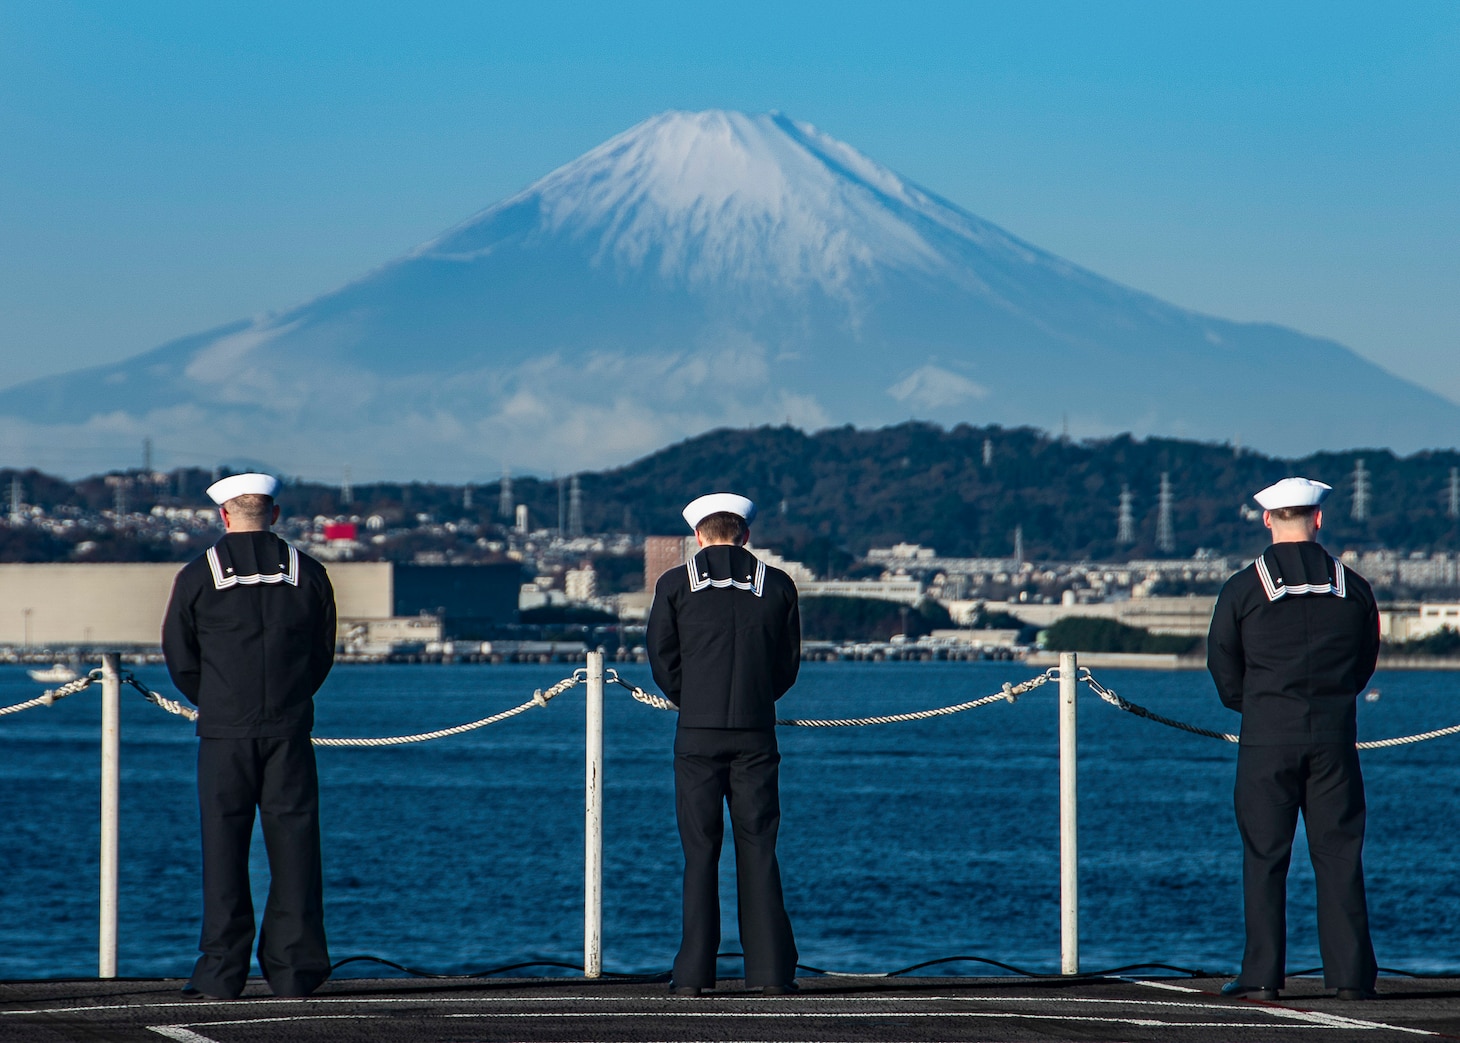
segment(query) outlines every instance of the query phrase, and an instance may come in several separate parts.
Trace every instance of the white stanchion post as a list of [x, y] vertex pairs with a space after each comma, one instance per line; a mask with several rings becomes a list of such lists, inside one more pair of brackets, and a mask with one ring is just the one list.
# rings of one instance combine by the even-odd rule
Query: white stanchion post
[[602, 972], [602, 856], [603, 752], [604, 655], [600, 652], [588, 652], [586, 662], [586, 782], [585, 805], [585, 897], [584, 972], [585, 978], [599, 978]]
[[1061, 974], [1073, 975], [1079, 973], [1078, 906], [1079, 899], [1077, 769], [1077, 661], [1075, 653], [1061, 653], [1059, 671], [1060, 802], [1061, 870]]
[[99, 978], [115, 978], [117, 973], [118, 828], [119, 811], [119, 737], [120, 697], [119, 654], [107, 652], [102, 658], [101, 794], [99, 972]]

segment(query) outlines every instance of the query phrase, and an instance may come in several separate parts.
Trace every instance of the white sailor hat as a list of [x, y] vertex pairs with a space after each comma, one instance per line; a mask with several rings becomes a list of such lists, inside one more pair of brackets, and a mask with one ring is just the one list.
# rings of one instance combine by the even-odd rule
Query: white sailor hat
[[697, 528], [700, 522], [710, 515], [723, 512], [738, 515], [746, 521], [747, 525], [752, 522], [756, 514], [756, 505], [748, 498], [733, 493], [719, 492], [701, 496], [690, 502], [683, 510], [683, 517], [693, 530]]
[[238, 496], [249, 494], [265, 495], [271, 497], [275, 496], [280, 484], [279, 480], [273, 476], [261, 473], [243, 473], [224, 478], [212, 484], [206, 491], [208, 496], [216, 503], [221, 505]]
[[1319, 506], [1333, 488], [1326, 484], [1301, 477], [1288, 477], [1254, 494], [1254, 498], [1264, 510], [1274, 510], [1292, 507], [1308, 507]]

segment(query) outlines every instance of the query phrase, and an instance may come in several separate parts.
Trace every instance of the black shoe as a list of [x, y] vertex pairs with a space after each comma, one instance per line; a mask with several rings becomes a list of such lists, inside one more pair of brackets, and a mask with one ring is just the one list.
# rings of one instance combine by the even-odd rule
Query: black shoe
[[674, 995], [695, 997], [700, 996], [705, 992], [704, 988], [693, 986], [683, 986], [670, 982], [670, 990]]
[[1220, 992], [1223, 997], [1232, 998], [1247, 998], [1259, 1000], [1275, 1000], [1279, 998], [1279, 990], [1273, 987], [1251, 986], [1242, 983], [1238, 980], [1233, 980], [1222, 987]]
[[762, 996], [778, 996], [798, 993], [800, 990], [799, 986], [793, 981], [788, 983], [778, 984], [774, 984], [763, 986], [760, 991]]
[[1362, 1001], [1378, 999], [1378, 993], [1372, 988], [1338, 988], [1336, 992], [1336, 998], [1345, 1001]]
[[230, 1001], [235, 997], [225, 997], [213, 995], [197, 989], [190, 980], [180, 989], [180, 994], [183, 999], [193, 1001], [202, 1001], [206, 1000], [219, 1001]]

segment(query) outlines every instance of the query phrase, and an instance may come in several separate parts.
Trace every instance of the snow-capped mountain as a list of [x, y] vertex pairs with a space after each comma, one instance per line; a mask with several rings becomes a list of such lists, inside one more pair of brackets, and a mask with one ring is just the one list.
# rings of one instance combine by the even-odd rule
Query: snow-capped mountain
[[39, 380], [0, 392], [0, 439], [6, 445], [74, 448], [78, 470], [119, 463], [115, 453], [91, 463], [97, 445], [136, 446], [145, 437], [196, 457], [250, 455], [299, 473], [333, 477], [346, 462], [359, 474], [458, 479], [492, 474], [505, 462], [519, 469], [571, 471], [618, 463], [708, 428], [786, 422], [812, 427], [925, 419], [1058, 427], [1064, 417], [1077, 435], [1135, 432], [1242, 441], [1280, 454], [1378, 444], [1404, 450], [1454, 442], [1460, 406], [1383, 371], [1338, 344], [1269, 325], [1240, 324], [1189, 312], [1105, 279], [1040, 250], [898, 176], [840, 141], [782, 115], [666, 112], [627, 131], [394, 262], [286, 312], [191, 336], [114, 365]]

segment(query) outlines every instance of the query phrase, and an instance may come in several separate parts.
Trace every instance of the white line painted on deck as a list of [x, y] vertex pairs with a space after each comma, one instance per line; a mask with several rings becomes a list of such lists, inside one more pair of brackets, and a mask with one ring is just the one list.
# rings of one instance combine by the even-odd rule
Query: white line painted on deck
[[274, 997], [247, 997], [237, 1000], [197, 1001], [170, 1000], [162, 1002], [2, 1010], [0, 1015], [21, 1015], [125, 1011], [254, 1007], [293, 1004], [318, 1005], [358, 1004], [399, 1005], [535, 1004], [577, 1003], [588, 1004], [663, 1004], [667, 1005], [754, 1004], [807, 1005], [815, 1003], [859, 1004], [902, 1004], [915, 1005], [943, 1002], [983, 1003], [1078, 1003], [1129, 1006], [1174, 1006], [1183, 1008], [1238, 1009], [1230, 1001], [1205, 1003], [1061, 996], [951, 995], [855, 996], [804, 991], [794, 996], [765, 997], [758, 994], [713, 994], [695, 998], [668, 995], [644, 996], [558, 995], [377, 997], [341, 995], [320, 995], [304, 998]]
[[218, 1042], [182, 1026], [148, 1026], [148, 1030], [164, 1037], [183, 1043], [216, 1043]]
[[[1257, 1004], [1277, 1017], [1289, 1017], [1301, 1020], [1326, 1022], [1332, 1027], [1347, 1027], [1365, 1030], [1380, 1029], [1417, 1035], [1439, 1035], [1431, 1031], [1308, 1010], [1300, 1008], [1280, 1007], [1273, 1001], [1249, 1001]], [[1179, 992], [1203, 994], [1203, 990], [1148, 980], [1122, 978], [1122, 980], [1147, 987]]]
[[[240, 1012], [289, 1004], [308, 1004], [319, 1013], [190, 1022], [183, 1025], [147, 1026], [151, 1031], [183, 1043], [216, 1043], [188, 1028], [332, 1020], [367, 1020], [378, 1014], [327, 1014], [318, 1008], [348, 1004], [422, 1008], [422, 1017], [573, 1020], [583, 1018], [814, 1019], [829, 1020], [853, 1018], [922, 1019], [1038, 1020], [1122, 1024], [1136, 1027], [1390, 1031], [1419, 1035], [1438, 1035], [1426, 1030], [1267, 1003], [1119, 999], [1095, 997], [1020, 995], [955, 995], [849, 996], [808, 992], [796, 997], [764, 997], [757, 994], [727, 994], [696, 999], [669, 996], [529, 995], [471, 997], [440, 996], [355, 997], [347, 995], [304, 998], [258, 998], [239, 1001], [177, 1002], [5, 1010], [4, 1014], [90, 1014], [109, 1011], [221, 1007]], [[1163, 1015], [1218, 1011], [1249, 1019], [1258, 1015], [1271, 1020], [1196, 1022], [1160, 1018], [967, 1009], [995, 1004], [1057, 1006], [1079, 1005], [1159, 1010]], [[529, 1006], [540, 1008], [567, 1002], [599, 1006], [596, 1011], [441, 1011], [440, 1007]], [[925, 1007], [934, 1003], [956, 1003], [965, 1009], [928, 1011], [889, 1008]], [[1148, 982], [1132, 983], [1207, 996], [1200, 990]], [[628, 1004], [659, 1008], [623, 1011], [603, 1008]], [[855, 1011], [823, 1009], [832, 1005], [862, 1007]], [[716, 1008], [727, 1004], [743, 1008], [737, 1012]]]
[[[1269, 1021], [1242, 1022], [1238, 1021], [1193, 1022], [1147, 1018], [1066, 1014], [1021, 1013], [1001, 1011], [890, 1012], [874, 1016], [879, 1018], [922, 1019], [1026, 1020], [1092, 1024], [1116, 1024], [1146, 1028], [1191, 1029], [1226, 1029], [1320, 1031], [1353, 1030], [1356, 1026], [1307, 1022], [1276, 1024]], [[867, 1014], [847, 1012], [837, 1013], [685, 1012], [625, 1012], [613, 1016], [621, 1018], [737, 1019], [867, 1019]], [[528, 1013], [492, 1012], [488, 1013], [449, 1013], [432, 1016], [446, 1019], [515, 1020], [560, 1020], [602, 1017], [590, 1012], [550, 1012]], [[256, 1025], [356, 1019], [349, 1016], [299, 1015], [285, 1017], [194, 1023], [198, 1027], [243, 1027]], [[148, 1026], [151, 1031], [188, 1043], [218, 1043], [183, 1026]], [[1365, 1026], [1366, 1030], [1382, 1029], [1388, 1026]]]
[[1135, 985], [1168, 991], [1192, 994], [1202, 994], [1205, 990], [1163, 982], [1158, 982], [1153, 980], [1122, 977], [1119, 980]]

